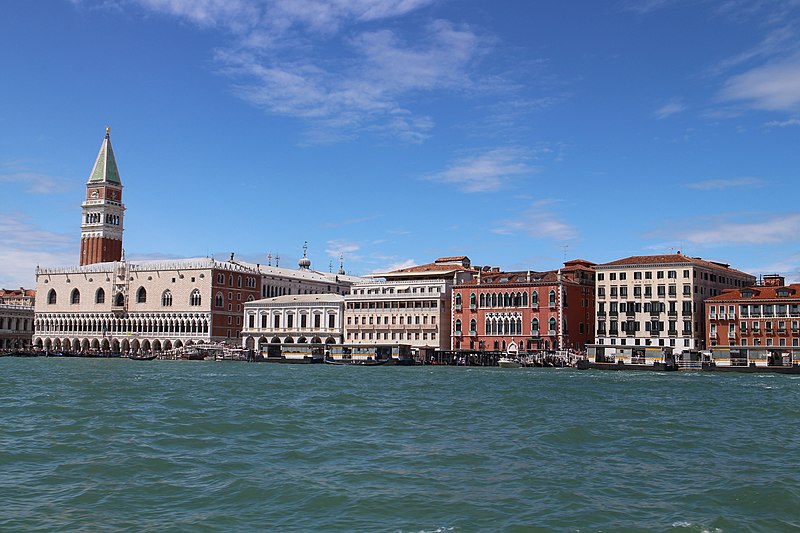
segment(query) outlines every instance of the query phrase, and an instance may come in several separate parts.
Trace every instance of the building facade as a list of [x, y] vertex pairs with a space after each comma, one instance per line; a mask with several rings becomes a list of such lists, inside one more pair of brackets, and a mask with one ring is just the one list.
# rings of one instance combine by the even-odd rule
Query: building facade
[[763, 284], [728, 290], [706, 300], [706, 313], [707, 347], [712, 350], [723, 348], [750, 348], [754, 350], [781, 348], [795, 348], [789, 352], [800, 351], [800, 284], [786, 285], [783, 276], [764, 276]]
[[123, 261], [64, 268], [41, 268], [36, 271], [37, 288], [41, 297], [37, 298], [34, 341], [35, 348], [57, 351], [131, 353], [169, 350], [192, 344], [214, 342], [239, 342], [245, 303], [260, 296], [260, 277], [258, 272], [232, 263], [200, 258], [146, 262]]
[[34, 308], [30, 305], [25, 305], [0, 303], [0, 351], [29, 350], [32, 346], [32, 340], [34, 332]]
[[416, 353], [448, 349], [450, 344], [451, 299], [452, 287], [457, 283], [470, 278], [478, 271], [471, 266], [469, 258], [465, 256], [439, 258], [431, 263], [374, 275], [376, 280], [353, 284], [345, 298], [345, 343], [366, 345], [379, 344], [408, 344]]
[[607, 346], [649, 346], [671, 348], [676, 351], [704, 349], [706, 340], [705, 300], [731, 288], [741, 288], [754, 284], [755, 278], [751, 275], [732, 269], [729, 265], [678, 254], [635, 256], [595, 266], [597, 276], [596, 285], [596, 344]]
[[306, 294], [304, 295], [289, 295], [257, 300], [245, 303], [244, 310], [244, 328], [242, 332], [242, 343], [243, 347], [277, 356], [287, 349], [287, 345], [327, 345], [343, 343], [343, 320], [344, 296], [336, 294]]
[[565, 262], [562, 269], [542, 272], [501, 272], [497, 269], [484, 270], [470, 280], [461, 283], [453, 288], [451, 348], [454, 350], [500, 351], [514, 353], [568, 349], [583, 350], [594, 337], [594, 276], [593, 263], [582, 260]]

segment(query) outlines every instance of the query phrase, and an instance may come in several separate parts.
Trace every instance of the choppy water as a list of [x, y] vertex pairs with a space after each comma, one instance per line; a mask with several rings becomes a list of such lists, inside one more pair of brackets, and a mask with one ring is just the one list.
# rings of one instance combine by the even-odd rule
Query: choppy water
[[800, 529], [800, 391], [800, 378], [789, 376], [605, 372], [564, 369], [504, 369], [436, 367], [352, 367], [205, 362], [0, 358], [0, 531], [421, 531], [779, 531]]

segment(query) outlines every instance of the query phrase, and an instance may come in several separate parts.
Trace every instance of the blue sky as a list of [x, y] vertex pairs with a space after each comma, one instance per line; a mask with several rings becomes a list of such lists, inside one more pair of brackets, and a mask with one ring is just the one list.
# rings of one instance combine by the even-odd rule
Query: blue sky
[[490, 1], [448, 0], [84, 0], [35, 2], [10, 0], [0, 6], [0, 185], [4, 199], [0, 215], [0, 287], [34, 286], [34, 267], [78, 264], [81, 200], [107, 124], [125, 188], [125, 248], [128, 258], [229, 256], [265, 263], [268, 252], [281, 257], [281, 266], [295, 266], [305, 240], [315, 269], [337, 268], [341, 252], [349, 273], [361, 274], [427, 262], [439, 256], [467, 254], [476, 263], [515, 269], [555, 269], [567, 256], [601, 263], [632, 255], [682, 251], [757, 274], [780, 272], [800, 282], [800, 212], [797, 205], [800, 162], [800, 2], [793, 0]]

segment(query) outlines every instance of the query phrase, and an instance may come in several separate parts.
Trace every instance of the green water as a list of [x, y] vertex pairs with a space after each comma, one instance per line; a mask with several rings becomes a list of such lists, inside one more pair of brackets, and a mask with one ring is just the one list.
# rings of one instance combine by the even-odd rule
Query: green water
[[526, 531], [787, 531], [800, 529], [800, 468], [794, 458], [800, 443], [800, 379], [792, 376], [607, 372], [560, 369], [500, 369], [452, 367], [354, 367], [206, 362], [1, 358], [0, 367], [0, 529], [4, 531]]

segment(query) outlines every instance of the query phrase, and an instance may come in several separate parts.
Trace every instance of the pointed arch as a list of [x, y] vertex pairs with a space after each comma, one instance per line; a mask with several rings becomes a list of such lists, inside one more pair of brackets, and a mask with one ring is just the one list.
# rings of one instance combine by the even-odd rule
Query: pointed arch
[[136, 296], [136, 302], [137, 304], [146, 303], [147, 297], [147, 293], [146, 289], [142, 286], [141, 286], [137, 289]]
[[95, 303], [98, 304], [104, 304], [105, 302], [105, 293], [104, 289], [101, 287], [99, 288], [98, 288], [95, 294]]
[[80, 291], [76, 288], [74, 288], [71, 293], [70, 298], [70, 303], [73, 304], [80, 304]]
[[166, 289], [162, 294], [161, 301], [161, 305], [164, 307], [171, 307], [172, 305], [172, 294], [170, 290]]
[[56, 289], [50, 289], [47, 296], [47, 302], [50, 306], [57, 303], [57, 294], [55, 290]]

